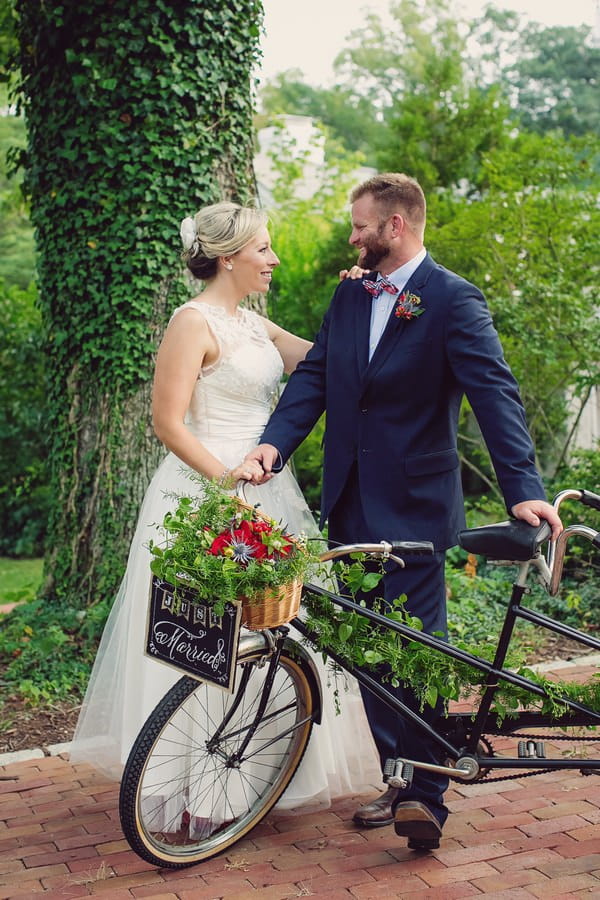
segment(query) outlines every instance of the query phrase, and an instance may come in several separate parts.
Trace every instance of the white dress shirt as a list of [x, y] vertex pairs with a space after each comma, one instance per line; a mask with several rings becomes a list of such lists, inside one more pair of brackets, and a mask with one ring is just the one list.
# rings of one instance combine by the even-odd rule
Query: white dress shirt
[[426, 256], [426, 249], [422, 248], [417, 255], [391, 273], [387, 277], [397, 288], [397, 294], [392, 294], [384, 291], [377, 297], [372, 297], [372, 304], [370, 324], [369, 353], [369, 361], [370, 361], [382, 335], [399, 295], [412, 275]]

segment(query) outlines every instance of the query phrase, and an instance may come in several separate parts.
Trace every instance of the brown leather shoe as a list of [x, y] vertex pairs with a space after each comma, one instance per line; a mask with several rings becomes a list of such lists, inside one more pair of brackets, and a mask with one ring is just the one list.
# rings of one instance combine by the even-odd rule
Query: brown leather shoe
[[392, 805], [396, 800], [400, 791], [395, 788], [389, 788], [377, 799], [369, 803], [358, 808], [353, 817], [353, 821], [363, 827], [380, 827], [392, 824], [394, 821], [394, 816], [392, 810]]
[[407, 837], [409, 848], [417, 850], [430, 850], [438, 848], [442, 829], [436, 818], [427, 806], [417, 801], [406, 801], [398, 803], [394, 816], [394, 827], [397, 835]]

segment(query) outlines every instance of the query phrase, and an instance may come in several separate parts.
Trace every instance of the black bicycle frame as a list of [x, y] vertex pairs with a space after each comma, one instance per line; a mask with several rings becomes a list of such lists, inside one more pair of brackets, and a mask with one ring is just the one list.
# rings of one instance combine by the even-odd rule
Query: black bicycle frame
[[[558, 717], [531, 711], [524, 711], [511, 717], [498, 726], [490, 709], [501, 681], [518, 686], [540, 697], [550, 696], [543, 687], [530, 679], [503, 668], [516, 622], [520, 618], [600, 651], [600, 640], [522, 606], [522, 599], [527, 589], [516, 582], [513, 587], [494, 659], [491, 663], [433, 636], [405, 625], [323, 588], [307, 584], [304, 591], [324, 596], [343, 609], [357, 613], [375, 624], [391, 630], [409, 640], [419, 642], [485, 673], [484, 689], [475, 717], [470, 713], [449, 713], [437, 720], [437, 730], [364, 671], [350, 664], [326, 646], [323, 650], [334, 662], [385, 703], [395, 712], [409, 720], [439, 746], [450, 760], [457, 760], [466, 753], [477, 756], [481, 768], [552, 768], [556, 768], [599, 769], [599, 760], [521, 758], [517, 759], [480, 757], [477, 750], [481, 737], [488, 732], [508, 734], [525, 727], [568, 727], [600, 725], [600, 713], [568, 698], [559, 698], [569, 711]], [[295, 618], [292, 623], [308, 640], [317, 643], [316, 636], [301, 619]], [[452, 734], [457, 738], [463, 736], [465, 742], [459, 747], [447, 739]]]

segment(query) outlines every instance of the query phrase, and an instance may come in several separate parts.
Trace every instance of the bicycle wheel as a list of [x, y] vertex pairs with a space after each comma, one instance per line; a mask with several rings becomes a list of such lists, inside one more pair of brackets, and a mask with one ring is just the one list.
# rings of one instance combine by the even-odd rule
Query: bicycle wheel
[[212, 857], [236, 842], [264, 817], [285, 790], [300, 763], [310, 737], [313, 721], [320, 718], [320, 692], [314, 668], [302, 648], [285, 642], [269, 699], [252, 737], [239, 760], [235, 755], [257, 718], [258, 707], [269, 666], [264, 663], [264, 649], [242, 650], [238, 658], [235, 694], [227, 694], [208, 684], [184, 676], [173, 686], [146, 721], [130, 753], [122, 778], [119, 810], [124, 834], [133, 850], [146, 861], [161, 867], [182, 868]]

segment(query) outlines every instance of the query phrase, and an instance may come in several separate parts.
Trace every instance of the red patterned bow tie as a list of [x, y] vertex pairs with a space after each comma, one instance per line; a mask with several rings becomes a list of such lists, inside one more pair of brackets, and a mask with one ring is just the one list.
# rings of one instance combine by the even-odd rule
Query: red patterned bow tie
[[377, 280], [378, 281], [363, 280], [363, 286], [374, 298], [378, 298], [381, 294], [384, 291], [391, 294], [395, 294], [399, 293], [399, 289], [388, 279], [384, 275]]

